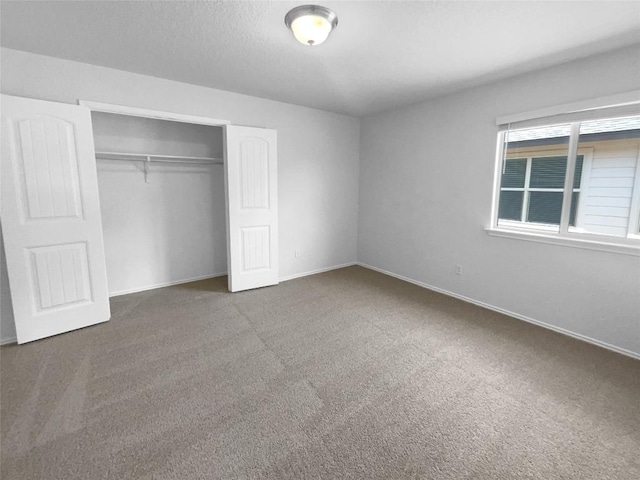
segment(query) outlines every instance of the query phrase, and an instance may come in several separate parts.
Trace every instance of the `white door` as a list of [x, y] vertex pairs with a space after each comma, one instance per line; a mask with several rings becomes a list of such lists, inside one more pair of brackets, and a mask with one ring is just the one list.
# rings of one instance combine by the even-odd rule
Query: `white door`
[[277, 143], [276, 131], [258, 128], [234, 126], [225, 126], [225, 180], [227, 199], [228, 283], [230, 292], [234, 292], [277, 284], [279, 271], [278, 244]]
[[94, 148], [90, 112], [86, 107], [14, 97], [2, 95], [2, 148], [1, 171], [2, 177], [1, 214], [9, 280], [14, 311], [18, 343], [23, 343], [109, 320], [110, 314]]

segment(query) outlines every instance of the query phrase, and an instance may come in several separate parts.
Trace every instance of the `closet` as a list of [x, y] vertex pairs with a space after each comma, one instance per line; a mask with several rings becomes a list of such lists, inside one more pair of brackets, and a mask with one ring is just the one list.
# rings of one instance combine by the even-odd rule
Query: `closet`
[[19, 344], [99, 323], [110, 319], [109, 296], [228, 273], [230, 292], [278, 284], [278, 217], [276, 131], [261, 128], [230, 125], [227, 121], [133, 107], [81, 101], [75, 105], [2, 95], [2, 222], [9, 283]]
[[223, 165], [223, 128], [99, 112], [92, 112], [92, 121], [109, 290], [110, 296], [226, 274], [227, 265], [224, 170]]

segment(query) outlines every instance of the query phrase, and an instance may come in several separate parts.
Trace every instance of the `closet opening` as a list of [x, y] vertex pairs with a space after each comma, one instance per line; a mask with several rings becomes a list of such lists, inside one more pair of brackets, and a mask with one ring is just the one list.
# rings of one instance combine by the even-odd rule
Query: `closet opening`
[[227, 274], [227, 235], [226, 226], [223, 127], [96, 111], [91, 112], [96, 157], [98, 182], [106, 261], [109, 297], [199, 280]]

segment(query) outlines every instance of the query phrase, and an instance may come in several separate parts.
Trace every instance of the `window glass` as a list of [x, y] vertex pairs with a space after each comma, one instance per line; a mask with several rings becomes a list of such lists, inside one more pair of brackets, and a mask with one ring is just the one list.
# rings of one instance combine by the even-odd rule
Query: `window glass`
[[566, 171], [568, 146], [571, 125], [558, 125], [509, 131], [505, 135], [505, 144], [500, 183], [500, 192], [498, 208], [498, 225], [517, 222], [521, 225], [544, 226], [545, 230], [558, 231], [562, 206], [562, 196]]
[[589, 159], [584, 165], [577, 163], [574, 178], [582, 178], [583, 183], [579, 194], [572, 197], [572, 216], [576, 219], [571, 224], [574, 228], [569, 230], [573, 232], [598, 234], [619, 237], [625, 237], [638, 231], [637, 219], [638, 213], [633, 211], [638, 202], [634, 200], [640, 193], [634, 191], [638, 154], [640, 150], [640, 116], [581, 122], [580, 127], [578, 150], [588, 152]]
[[530, 195], [527, 221], [530, 222], [559, 225], [561, 213], [563, 192], [545, 192], [531, 191]]
[[565, 180], [567, 157], [550, 157], [532, 158], [531, 165], [531, 169], [530, 188], [555, 188], [563, 189]]
[[522, 159], [512, 159], [505, 161], [501, 182], [501, 187], [506, 188], [522, 188], [524, 187], [527, 158]]
[[580, 193], [574, 191], [572, 194], [572, 202], [570, 212], [570, 218], [569, 225], [571, 226], [575, 226], [576, 224], [576, 218], [578, 201]]
[[500, 196], [499, 211], [499, 218], [501, 219], [519, 221], [521, 220], [522, 210], [524, 191], [503, 191]]

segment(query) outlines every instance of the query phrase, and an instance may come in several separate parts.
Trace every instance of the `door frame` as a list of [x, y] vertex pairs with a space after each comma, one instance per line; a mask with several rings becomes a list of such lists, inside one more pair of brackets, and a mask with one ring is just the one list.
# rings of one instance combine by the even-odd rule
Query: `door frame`
[[208, 117], [197, 116], [172, 112], [161, 111], [121, 105], [89, 101], [78, 99], [78, 105], [87, 107], [91, 111], [141, 117], [186, 123], [213, 126], [224, 126], [232, 123], [228, 120], [216, 119]]

